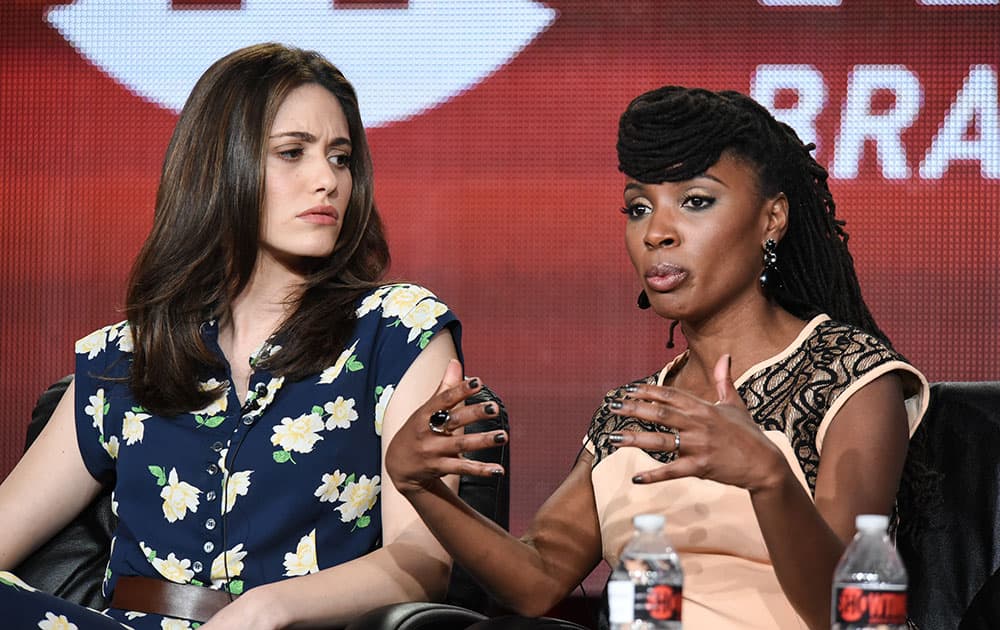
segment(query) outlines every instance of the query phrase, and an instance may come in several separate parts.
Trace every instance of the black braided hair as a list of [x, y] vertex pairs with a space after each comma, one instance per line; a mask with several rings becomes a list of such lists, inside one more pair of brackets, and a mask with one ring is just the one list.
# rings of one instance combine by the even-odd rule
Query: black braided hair
[[889, 339], [878, 326], [863, 299], [847, 241], [844, 221], [836, 218], [834, 201], [828, 186], [828, 173], [810, 154], [816, 145], [803, 143], [791, 127], [776, 120], [764, 107], [745, 95], [732, 91], [714, 92], [703, 89], [665, 86], [634, 98], [620, 118], [617, 148], [620, 171], [643, 183], [675, 182], [697, 177], [717, 162], [725, 151], [753, 166], [757, 172], [761, 196], [768, 197], [784, 192], [789, 204], [788, 230], [777, 247], [780, 282], [769, 282], [764, 293], [798, 318], [808, 319], [822, 312], [841, 322], [855, 325], [889, 344]]

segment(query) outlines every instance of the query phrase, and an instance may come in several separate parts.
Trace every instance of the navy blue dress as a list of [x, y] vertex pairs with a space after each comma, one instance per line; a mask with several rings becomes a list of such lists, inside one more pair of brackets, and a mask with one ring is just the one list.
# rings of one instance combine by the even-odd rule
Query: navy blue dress
[[[460, 323], [430, 291], [412, 284], [380, 286], [359, 302], [355, 334], [334, 364], [308, 378], [293, 382], [257, 368], [252, 374], [246, 401], [241, 407], [234, 388], [203, 409], [169, 418], [154, 415], [137, 404], [125, 382], [110, 379], [128, 376], [132, 338], [127, 321], [100, 329], [76, 343], [76, 419], [79, 447], [88, 470], [98, 481], [114, 484], [113, 509], [119, 518], [103, 589], [110, 596], [120, 575], [139, 575], [227, 590], [237, 595], [258, 585], [312, 573], [362, 556], [380, 546], [382, 525], [380, 512], [382, 416], [402, 376], [436, 332], [448, 328], [460, 349]], [[101, 615], [30, 589], [9, 573], [0, 573], [0, 610], [14, 611], [25, 627], [62, 628], [121, 628], [119, 621], [133, 628], [178, 629], [196, 627], [187, 621], [112, 609]], [[215, 321], [201, 326], [207, 346], [222, 356]], [[229, 383], [228, 367], [202, 382], [206, 388]], [[282, 351], [280, 346], [265, 344], [250, 360]]]

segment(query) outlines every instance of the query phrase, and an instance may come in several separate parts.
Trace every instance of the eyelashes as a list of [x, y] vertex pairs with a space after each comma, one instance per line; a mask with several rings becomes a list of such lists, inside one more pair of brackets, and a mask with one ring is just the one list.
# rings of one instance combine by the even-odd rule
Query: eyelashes
[[[297, 161], [303, 158], [305, 154], [305, 150], [300, 147], [295, 147], [278, 151], [277, 155], [283, 160], [291, 162]], [[327, 156], [327, 161], [332, 165], [339, 168], [348, 168], [351, 164], [351, 155], [344, 153], [334, 153]]]
[[[691, 212], [698, 212], [703, 211], [713, 206], [717, 198], [706, 195], [692, 194], [682, 198], [678, 207]], [[623, 214], [630, 218], [637, 218], [653, 213], [652, 207], [645, 203], [633, 203], [620, 207], [619, 211]]]
[[618, 211], [630, 218], [637, 218], [649, 214], [652, 210], [650, 207], [644, 204], [632, 204], [621, 207]]
[[708, 208], [715, 202], [715, 198], [705, 195], [692, 195], [684, 197], [681, 206], [687, 208], [694, 210], [702, 210]]

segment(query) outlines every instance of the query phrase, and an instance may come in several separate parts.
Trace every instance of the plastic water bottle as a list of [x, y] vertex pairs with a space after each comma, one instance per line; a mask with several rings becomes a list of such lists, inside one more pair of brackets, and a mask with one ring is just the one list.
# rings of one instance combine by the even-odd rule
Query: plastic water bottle
[[888, 517], [883, 515], [857, 515], [856, 520], [857, 533], [845, 551], [834, 572], [832, 600], [832, 630], [905, 630], [907, 613], [907, 573], [900, 557], [887, 536]]
[[618, 566], [614, 569], [608, 584], [609, 623], [613, 630], [680, 630], [683, 575], [678, 556], [663, 533], [664, 517], [659, 514], [642, 514], [634, 517], [633, 522], [635, 529], [633, 536], [623, 549]]

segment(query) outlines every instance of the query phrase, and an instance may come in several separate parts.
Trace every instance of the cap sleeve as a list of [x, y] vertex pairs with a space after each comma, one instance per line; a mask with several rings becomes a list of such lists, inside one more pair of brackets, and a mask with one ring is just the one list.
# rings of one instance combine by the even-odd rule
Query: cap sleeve
[[429, 290], [421, 286], [412, 284], [396, 284], [380, 287], [364, 298], [358, 310], [358, 338], [371, 334], [374, 340], [370, 361], [375, 397], [377, 401], [376, 424], [380, 433], [382, 416], [400, 380], [435, 334], [446, 330], [451, 332], [460, 361], [462, 360], [461, 343], [461, 324], [453, 312]]
[[818, 452], [822, 452], [825, 436], [835, 416], [852, 395], [859, 391], [865, 386], [884, 374], [894, 373], [900, 376], [903, 387], [903, 393], [908, 425], [909, 434], [912, 438], [929, 404], [929, 385], [925, 376], [913, 366], [902, 360], [894, 358], [856, 375], [855, 379], [837, 395], [823, 417], [816, 434], [816, 447]]
[[75, 349], [74, 404], [77, 441], [84, 464], [92, 476], [101, 483], [109, 483], [114, 477], [121, 430], [121, 412], [117, 409], [126, 402], [127, 379], [131, 353], [131, 333], [127, 323], [123, 322], [97, 330], [76, 342]]

